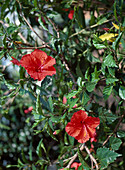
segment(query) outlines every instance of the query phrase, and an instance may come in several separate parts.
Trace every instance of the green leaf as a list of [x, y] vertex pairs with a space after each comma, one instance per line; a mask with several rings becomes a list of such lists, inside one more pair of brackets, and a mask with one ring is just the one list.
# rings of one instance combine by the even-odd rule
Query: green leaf
[[88, 92], [92, 92], [94, 90], [97, 83], [98, 82], [89, 82], [85, 83], [85, 86]]
[[74, 146], [75, 138], [71, 136], [68, 135], [69, 140], [70, 144], [70, 145]]
[[45, 26], [42, 20], [41, 15], [39, 15], [38, 21], [40, 25], [44, 30], [49, 31]]
[[40, 115], [41, 115], [45, 116], [44, 115], [42, 111], [42, 107], [40, 101], [40, 94], [37, 95], [36, 106], [36, 113]]
[[117, 78], [109, 77], [107, 78], [106, 79], [106, 84], [108, 85], [113, 83], [119, 80]]
[[105, 66], [112, 67], [117, 67], [115, 60], [114, 60], [112, 55], [110, 54], [107, 56], [106, 57], [104, 61]]
[[37, 147], [36, 152], [39, 157], [42, 157], [42, 154], [41, 145], [43, 141], [43, 139], [41, 139]]
[[18, 165], [23, 167], [24, 166], [26, 165], [21, 162], [20, 158], [18, 158]]
[[54, 140], [58, 141], [54, 135], [53, 136], [53, 132], [49, 125], [47, 127], [47, 132]]
[[85, 26], [85, 19], [83, 11], [84, 10], [80, 7], [78, 7], [76, 12], [75, 13], [75, 17], [77, 21], [80, 28], [84, 28]]
[[98, 21], [97, 24], [100, 25], [104, 23], [107, 19], [108, 18], [104, 17]]
[[67, 145], [68, 145], [68, 141], [67, 136], [68, 136], [66, 132], [64, 135], [64, 144]]
[[117, 15], [117, 10], [116, 5], [117, 7], [116, 2], [115, 0], [114, 5], [114, 15], [117, 22], [119, 22]]
[[89, 62], [98, 63], [96, 62], [100, 63], [100, 59], [96, 57], [89, 53], [91, 55], [87, 55], [87, 59]]
[[117, 134], [118, 137], [121, 138], [125, 137], [125, 132], [123, 131], [118, 131]]
[[[79, 160], [82, 164], [83, 165], [85, 170], [90, 170], [91, 169], [87, 163], [85, 162], [82, 154], [79, 148], [78, 149], [78, 156]], [[82, 169], [83, 169], [83, 168], [82, 167]]]
[[3, 81], [9, 90], [14, 90], [16, 87], [15, 86], [10, 84], [3, 78]]
[[17, 26], [10, 26], [7, 28], [7, 32], [9, 35], [14, 33], [18, 28]]
[[125, 87], [124, 86], [120, 86], [119, 91], [119, 95], [124, 101], [125, 99]]
[[32, 142], [30, 142], [29, 151], [29, 153], [28, 151], [30, 161], [34, 160], [32, 158]]
[[34, 6], [37, 7], [37, 0], [34, 0]]
[[93, 44], [96, 48], [97, 49], [103, 49], [107, 47], [105, 45], [100, 43], [96, 40], [93, 40]]
[[101, 165], [101, 169], [106, 168], [107, 168], [108, 164], [109, 164], [115, 161], [118, 156], [121, 156], [121, 154], [119, 154], [113, 151], [111, 151], [107, 148], [98, 148], [97, 151], [97, 157]]
[[22, 149], [21, 153], [22, 157], [24, 163], [29, 163], [25, 156], [23, 149]]
[[113, 87], [112, 85], [107, 85], [109, 86], [105, 86], [103, 90], [103, 95], [105, 100], [107, 100], [110, 95], [111, 95]]
[[3, 129], [10, 130], [11, 128], [5, 125], [0, 123], [0, 128]]
[[85, 105], [90, 99], [89, 95], [84, 91], [83, 94], [83, 105]]
[[77, 99], [74, 99], [69, 102], [68, 101], [69, 107], [69, 113], [73, 107], [74, 105], [75, 107], [75, 105], [79, 99], [80, 98], [75, 98]]
[[115, 68], [108, 67], [109, 74], [114, 77], [115, 77]]
[[110, 124], [116, 120], [117, 118], [118, 120], [118, 116], [114, 115], [115, 114], [109, 113], [109, 112], [105, 110], [106, 111], [101, 110], [99, 117], [101, 120], [101, 121], [106, 122], [106, 121]]
[[51, 95], [48, 100], [51, 112], [53, 113], [53, 103]]
[[76, 95], [76, 94], [80, 92], [78, 91], [73, 91], [71, 92], [67, 95], [66, 96], [67, 99], [72, 97]]
[[122, 142], [119, 138], [113, 137], [111, 136], [109, 140], [110, 145], [113, 151], [114, 150], [118, 150], [120, 146], [122, 143]]
[[117, 49], [120, 42], [121, 38], [123, 34], [123, 32], [121, 32], [113, 43], [112, 46], [112, 47], [115, 51]]
[[32, 170], [36, 170], [36, 168], [34, 164], [32, 164]]
[[76, 73], [78, 77], [82, 77], [83, 79], [83, 74], [80, 68], [80, 65], [78, 61], [76, 68]]

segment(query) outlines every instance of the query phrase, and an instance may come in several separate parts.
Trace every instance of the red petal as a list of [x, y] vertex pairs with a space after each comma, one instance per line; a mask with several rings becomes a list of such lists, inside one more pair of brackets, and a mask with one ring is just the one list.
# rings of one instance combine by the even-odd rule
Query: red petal
[[82, 165], [81, 163], [74, 162], [71, 166], [71, 168], [75, 168], [75, 170], [78, 170], [78, 167]]
[[77, 124], [72, 124], [74, 123], [70, 122], [66, 125], [65, 129], [67, 133], [71, 136], [75, 138], [76, 137], [79, 135], [82, 129], [82, 126], [78, 126]]
[[84, 126], [80, 133], [76, 138], [77, 139], [79, 143], [84, 143], [89, 140], [90, 136], [88, 132], [86, 127]]
[[49, 67], [53, 66], [55, 63], [56, 65], [56, 63], [55, 59], [50, 56], [48, 56], [43, 66], [43, 69], [47, 69]]
[[10, 57], [12, 58], [11, 62], [16, 65], [20, 66], [20, 62], [16, 59], [14, 57]]
[[74, 10], [70, 10], [70, 14], [69, 12], [68, 18], [72, 20], [72, 18], [73, 20]]
[[97, 117], [98, 118], [94, 117], [88, 116], [86, 120], [85, 121], [86, 124], [92, 128], [96, 128], [100, 123], [100, 119]]
[[84, 121], [88, 116], [85, 111], [81, 110], [80, 110], [76, 112], [75, 112], [72, 117], [71, 120], [71, 122], [80, 123], [82, 122], [80, 121]]

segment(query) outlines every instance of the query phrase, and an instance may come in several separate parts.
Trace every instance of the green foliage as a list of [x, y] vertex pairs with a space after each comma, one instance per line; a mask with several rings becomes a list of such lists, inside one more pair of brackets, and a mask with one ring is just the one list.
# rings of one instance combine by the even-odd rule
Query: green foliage
[[[104, 0], [97, 1], [83, 0], [78, 1], [68, 0], [20, 0], [4, 0], [0, 2], [0, 14], [1, 18], [0, 23], [0, 114], [0, 136], [1, 140], [0, 147], [0, 158], [1, 169], [31, 169], [35, 170], [39, 169], [43, 169], [47, 170], [53, 166], [58, 169], [64, 168], [68, 170], [70, 161], [76, 153], [75, 162], [81, 162], [82, 166], [77, 169], [89, 169], [96, 168], [95, 160], [100, 169], [112, 168], [123, 169], [125, 164], [124, 154], [125, 134], [124, 128], [125, 122], [125, 103], [125, 72], [124, 68], [125, 60], [124, 58], [125, 54], [125, 19], [124, 14], [125, 8], [125, 4], [123, 0], [108, 1]], [[66, 125], [71, 119], [73, 113], [80, 110], [85, 110], [90, 117], [100, 117], [100, 124], [96, 130], [97, 136], [97, 142], [93, 142], [87, 141], [85, 145], [92, 152], [88, 153], [84, 148], [82, 151], [79, 149], [81, 145], [72, 137], [67, 134], [65, 130]], [[20, 61], [23, 56], [32, 52], [37, 48], [43, 51], [49, 56], [55, 58], [56, 62], [54, 66], [56, 70], [56, 74], [52, 76], [46, 76], [41, 82], [31, 78], [23, 67], [15, 65], [10, 62], [12, 56]], [[73, 19], [68, 18], [72, 9], [74, 10]], [[32, 107], [31, 111], [27, 112], [29, 107]], [[120, 155], [120, 163], [118, 158]]]

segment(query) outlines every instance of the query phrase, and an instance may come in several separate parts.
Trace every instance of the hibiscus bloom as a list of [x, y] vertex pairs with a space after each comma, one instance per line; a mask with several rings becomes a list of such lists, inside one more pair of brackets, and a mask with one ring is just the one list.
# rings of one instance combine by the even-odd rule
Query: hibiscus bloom
[[66, 125], [65, 129], [68, 134], [73, 137], [77, 140], [78, 140], [79, 143], [84, 143], [90, 139], [88, 138], [93, 138], [94, 134], [95, 136], [96, 129], [95, 129], [100, 123], [100, 119], [95, 117], [88, 116], [85, 111], [81, 110], [80, 110], [76, 112], [75, 112], [72, 117], [70, 122]]
[[68, 17], [71, 21], [73, 19], [74, 11], [75, 10], [70, 10], [70, 14], [69, 12]]
[[27, 54], [22, 57], [20, 61], [19, 61], [13, 57], [12, 58], [11, 62], [19, 66], [20, 65], [26, 69], [28, 73], [34, 80], [37, 79], [40, 81], [42, 80], [48, 75], [53, 76], [51, 75], [56, 74], [56, 71], [54, 67], [53, 68], [54, 63], [55, 65], [56, 63], [55, 59], [50, 56], [46, 56], [48, 55], [44, 52], [40, 50], [37, 49], [35, 50], [30, 54]]
[[81, 163], [74, 162], [71, 166], [71, 168], [75, 168], [75, 170], [78, 170], [78, 167], [82, 165]]

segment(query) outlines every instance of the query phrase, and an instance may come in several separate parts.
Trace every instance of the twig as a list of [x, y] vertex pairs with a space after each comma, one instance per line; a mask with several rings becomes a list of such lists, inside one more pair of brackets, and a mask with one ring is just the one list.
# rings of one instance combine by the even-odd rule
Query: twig
[[115, 133], [116, 133], [119, 126], [123, 119], [125, 115], [125, 111], [124, 111], [119, 120], [112, 134], [108, 136], [106, 140], [103, 142], [103, 146], [107, 143], [110, 137]]
[[65, 66], [65, 67], [73, 81], [74, 85], [74, 88], [76, 86], [76, 82], [74, 77], [70, 70], [68, 65], [63, 55], [60, 54], [61, 59], [63, 63]]
[[[69, 38], [71, 38], [86, 31], [86, 30], [87, 29], [91, 29], [95, 27], [99, 26], [99, 24], [95, 24], [91, 26], [86, 28], [86, 29], [83, 29], [80, 31], [71, 35]], [[107, 20], [102, 23], [103, 24], [104, 24], [114, 19], [109, 19], [111, 20]]]
[[[30, 44], [28, 42], [23, 35], [19, 32], [18, 34], [20, 37], [24, 42], [25, 43]], [[6, 26], [7, 27], [9, 27], [9, 24], [5, 23], [4, 22], [0, 20], [0, 23]]]
[[97, 162], [93, 156], [91, 154], [87, 146], [86, 145], [84, 146], [92, 162], [93, 161], [94, 162], [97, 170], [99, 169]]
[[29, 27], [37, 36], [38, 37], [42, 40], [43, 44], [46, 44], [43, 40], [37, 33], [34, 29], [30, 24], [28, 21], [25, 17], [23, 13], [22, 12], [22, 7], [21, 3], [17, 0], [16, 0], [19, 5], [21, 10], [20, 9], [20, 13], [23, 18]]
[[[78, 152], [73, 156], [72, 156], [70, 161], [66, 167], [64, 168], [70, 168], [71, 165], [77, 157], [78, 156]], [[81, 151], [84, 149], [85, 145], [84, 143], [80, 148], [80, 152]]]

